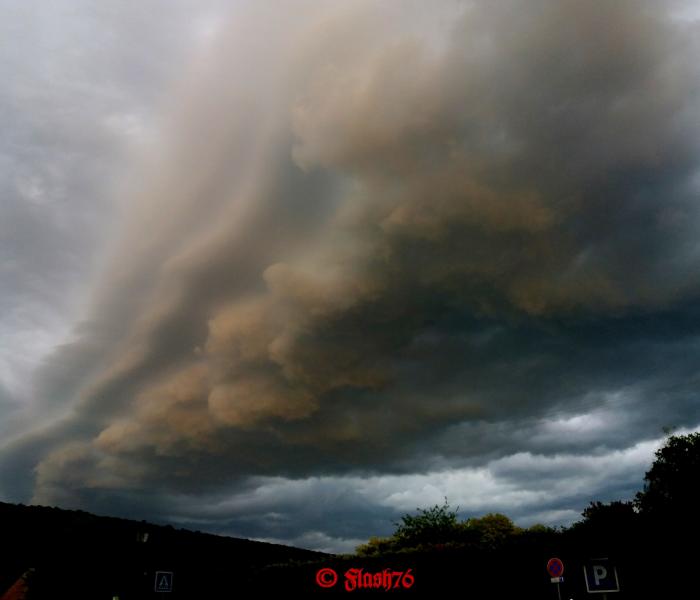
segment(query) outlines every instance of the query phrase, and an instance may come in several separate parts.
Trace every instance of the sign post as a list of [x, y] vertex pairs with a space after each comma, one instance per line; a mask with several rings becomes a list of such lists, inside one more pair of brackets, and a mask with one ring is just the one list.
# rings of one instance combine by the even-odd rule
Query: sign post
[[549, 574], [551, 578], [551, 582], [557, 584], [557, 590], [558, 600], [562, 600], [561, 599], [560, 583], [563, 582], [563, 578], [564, 566], [562, 561], [558, 558], [551, 558], [547, 563], [546, 567]]

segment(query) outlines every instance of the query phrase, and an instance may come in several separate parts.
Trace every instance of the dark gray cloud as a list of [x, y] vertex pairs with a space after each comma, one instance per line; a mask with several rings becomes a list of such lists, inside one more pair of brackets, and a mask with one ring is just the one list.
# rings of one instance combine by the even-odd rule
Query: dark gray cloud
[[[597, 6], [571, 1], [502, 2], [442, 3], [427, 11], [418, 2], [239, 6], [214, 43], [179, 82], [138, 175], [129, 182], [119, 233], [99, 275], [84, 322], [72, 342], [56, 349], [38, 374], [35, 430], [18, 435], [4, 450], [3, 470], [10, 493], [40, 501], [196, 522], [197, 509], [208, 528], [340, 548], [373, 532], [368, 528], [405, 507], [404, 500], [440, 499], [448, 489], [471, 510], [505, 509], [522, 519], [569, 520], [587, 493], [630, 495], [662, 425], [697, 426], [696, 375], [698, 273], [698, 39], [695, 21], [672, 18], [670, 4], [626, 1]], [[158, 41], [148, 61], [99, 47], [122, 61], [114, 66], [114, 89], [140, 94], [132, 105], [153, 107], [172, 71], [157, 65], [184, 34], [177, 26]], [[149, 30], [143, 14], [101, 9], [84, 13], [138, 39]], [[36, 255], [47, 266], [18, 268], [19, 273], [35, 273], [57, 261], [56, 281], [71, 278], [68, 259], [42, 248]], [[20, 234], [37, 235], [24, 203], [8, 211]], [[95, 240], [46, 237], [67, 253], [74, 243], [93, 248]], [[42, 182], [27, 180], [24, 196], [36, 195]], [[305, 504], [328, 494], [328, 511]], [[410, 492], [416, 485], [430, 486], [430, 495]], [[86, 135], [69, 121], [65, 131]]]

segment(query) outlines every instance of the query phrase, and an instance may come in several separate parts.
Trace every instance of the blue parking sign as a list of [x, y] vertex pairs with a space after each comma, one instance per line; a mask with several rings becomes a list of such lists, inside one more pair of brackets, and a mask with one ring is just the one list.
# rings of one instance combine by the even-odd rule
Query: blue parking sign
[[620, 592], [619, 585], [616, 569], [608, 558], [591, 560], [584, 564], [584, 574], [588, 593], [597, 593]]

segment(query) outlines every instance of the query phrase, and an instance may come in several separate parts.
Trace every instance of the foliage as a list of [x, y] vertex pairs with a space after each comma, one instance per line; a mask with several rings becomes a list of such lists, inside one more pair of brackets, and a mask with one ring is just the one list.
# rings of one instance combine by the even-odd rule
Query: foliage
[[376, 537], [372, 536], [366, 544], [359, 545], [356, 549], [356, 554], [360, 556], [378, 556], [390, 553], [397, 550], [396, 544], [394, 538], [386, 538]]
[[459, 530], [459, 524], [457, 518], [457, 512], [449, 509], [449, 505], [446, 499], [443, 505], [436, 505], [427, 509], [418, 509], [418, 516], [404, 515], [393, 536], [401, 545], [410, 546], [431, 543], [444, 543], [454, 538]]
[[635, 505], [642, 515], [654, 518], [658, 517], [684, 519], [692, 517], [693, 522], [700, 500], [700, 432], [686, 435], [670, 436], [663, 447], [655, 453], [656, 458], [650, 470], [646, 472], [644, 490], [636, 495]]
[[537, 523], [522, 531], [529, 535], [551, 535], [557, 533], [557, 529], [540, 523]]
[[480, 547], [493, 549], [501, 545], [508, 539], [517, 534], [523, 530], [515, 526], [511, 519], [505, 515], [498, 513], [490, 513], [480, 518], [471, 518], [463, 523], [464, 529], [468, 532], [473, 532], [473, 538]]
[[[592, 502], [582, 512], [583, 520], [572, 525], [569, 532], [578, 539], [577, 543], [598, 548], [602, 546], [611, 550], [627, 543], [636, 537], [640, 530], [640, 516], [636, 511], [633, 502], [625, 501], [614, 501], [609, 503]], [[590, 548], [591, 552], [596, 551]]]
[[590, 503], [588, 507], [581, 513], [584, 518], [584, 523], [591, 525], [597, 528], [606, 529], [620, 524], [634, 521], [637, 515], [633, 502], [614, 501], [607, 504], [598, 501]]
[[444, 505], [438, 505], [425, 509], [419, 509], [416, 515], [403, 515], [393, 535], [387, 538], [372, 537], [367, 543], [357, 547], [356, 551], [359, 556], [374, 556], [398, 552], [435, 550], [468, 546], [485, 550], [497, 548], [509, 539], [523, 532], [507, 516], [497, 513], [490, 513], [484, 516], [471, 518], [464, 521], [458, 521], [456, 510], [451, 510], [446, 499]]

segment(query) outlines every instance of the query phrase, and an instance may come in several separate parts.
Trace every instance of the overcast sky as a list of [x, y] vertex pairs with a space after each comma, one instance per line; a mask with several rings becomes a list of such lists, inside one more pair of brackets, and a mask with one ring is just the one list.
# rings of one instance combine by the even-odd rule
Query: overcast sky
[[80, 1], [4, 0], [0, 13], [0, 500], [74, 508], [331, 551], [349, 551], [372, 535], [388, 535], [400, 515], [447, 500], [465, 517], [503, 511], [520, 524], [571, 524], [591, 500], [631, 499], [670, 426], [681, 432], [699, 429], [700, 285], [700, 14], [695, 3], [639, 0], [594, 3], [569, 0], [432, 1], [390, 0], [255, 2], [209, 0]]

